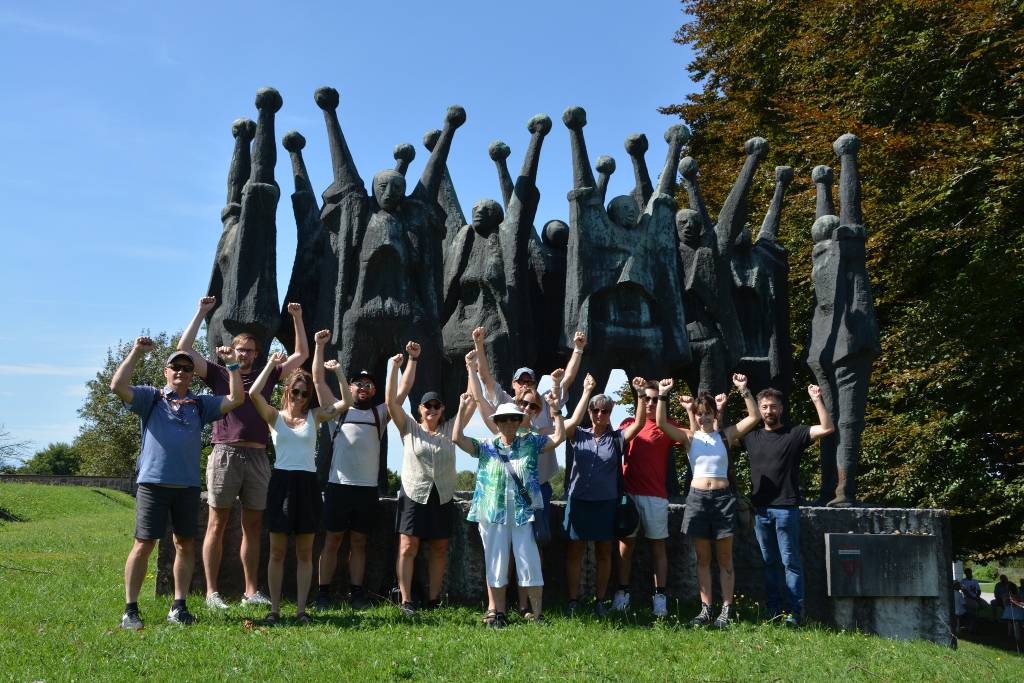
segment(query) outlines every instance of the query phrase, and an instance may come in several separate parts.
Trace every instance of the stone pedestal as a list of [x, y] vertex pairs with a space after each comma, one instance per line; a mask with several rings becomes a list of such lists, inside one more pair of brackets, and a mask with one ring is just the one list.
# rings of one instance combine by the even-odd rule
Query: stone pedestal
[[[950, 643], [952, 553], [948, 513], [938, 510], [874, 508], [835, 509], [801, 507], [801, 547], [806, 590], [805, 615], [809, 620], [844, 629], [855, 629], [894, 638], [921, 638], [944, 644]], [[905, 539], [918, 550], [925, 538], [935, 565], [914, 575], [885, 575], [887, 565], [874, 555], [871, 544], [861, 547], [859, 572], [881, 571], [882, 583], [894, 586], [884, 595], [830, 595], [826, 534], [882, 535], [889, 553]], [[486, 599], [482, 548], [476, 525], [465, 520], [470, 504], [464, 495], [459, 497], [443, 592], [449, 601], [482, 605]], [[381, 513], [368, 541], [365, 589], [377, 596], [387, 596], [395, 583], [397, 536], [394, 532], [395, 498], [381, 499]], [[669, 565], [668, 591], [670, 598], [696, 603], [698, 599], [695, 556], [690, 541], [679, 532], [685, 506], [673, 503], [670, 507], [668, 549]], [[764, 604], [763, 564], [752, 527], [752, 510], [740, 504], [740, 527], [734, 541], [734, 565], [737, 596]], [[561, 531], [564, 503], [554, 500], [551, 518], [555, 538], [543, 552], [546, 604], [565, 601], [565, 537]], [[244, 582], [238, 551], [241, 537], [240, 507], [235, 504], [226, 533], [219, 585], [221, 593], [236, 598], [243, 594]], [[649, 607], [652, 584], [649, 549], [643, 539], [637, 543], [631, 580], [632, 603], [639, 608]], [[159, 595], [171, 593], [174, 550], [169, 534], [160, 542], [156, 591]], [[201, 502], [193, 593], [206, 593], [200, 548], [207, 518], [205, 493]], [[342, 545], [333, 584], [336, 597], [347, 594], [347, 542]], [[595, 560], [592, 546], [584, 557], [582, 596], [594, 595]], [[285, 567], [284, 595], [294, 599], [294, 550], [290, 544]], [[268, 540], [264, 530], [259, 567], [261, 589], [266, 590]], [[427, 571], [424, 547], [416, 566], [416, 582], [424, 596]], [[315, 559], [320, 553], [324, 536], [319, 533], [314, 548], [314, 588], [317, 584]], [[714, 594], [719, 601], [718, 571], [713, 562]], [[614, 556], [609, 596], [618, 582]], [[836, 560], [833, 572], [846, 571]]]

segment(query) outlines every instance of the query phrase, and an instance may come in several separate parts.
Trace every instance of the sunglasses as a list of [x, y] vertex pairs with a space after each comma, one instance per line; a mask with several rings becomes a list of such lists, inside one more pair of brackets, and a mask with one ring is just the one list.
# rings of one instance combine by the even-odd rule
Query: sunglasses
[[439, 410], [443, 408], [443, 406], [440, 402], [433, 402], [433, 401], [422, 405], [429, 410]]
[[304, 398], [310, 396], [309, 392], [293, 388], [290, 391], [290, 395], [293, 397], [300, 397]]
[[609, 408], [590, 408], [589, 411], [600, 415], [605, 414], [609, 414], [612, 410]]
[[656, 402], [658, 399], [658, 397], [645, 396], [642, 400], [648, 403], [652, 402]]
[[517, 401], [515, 405], [520, 408], [525, 409], [529, 409], [533, 411], [538, 411], [542, 408], [539, 404], [531, 402], [523, 401]]
[[522, 421], [522, 417], [515, 415], [502, 415], [500, 416], [495, 416], [493, 419], [495, 423], [515, 422], [517, 423]]
[[173, 365], [166, 366], [170, 369], [177, 372], [185, 372], [189, 373], [194, 372], [194, 367], [190, 365], [173, 364]]
[[358, 388], [363, 389], [368, 389], [373, 388], [374, 385], [372, 381], [366, 380], [357, 380], [351, 383]]

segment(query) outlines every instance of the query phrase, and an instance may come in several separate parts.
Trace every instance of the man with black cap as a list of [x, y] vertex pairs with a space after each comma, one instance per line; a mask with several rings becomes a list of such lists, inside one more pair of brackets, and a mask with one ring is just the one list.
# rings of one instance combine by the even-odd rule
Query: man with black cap
[[[332, 450], [328, 481], [324, 496], [325, 543], [319, 559], [319, 588], [315, 604], [318, 610], [330, 607], [330, 585], [336, 569], [339, 549], [347, 532], [349, 536], [349, 557], [350, 603], [353, 608], [364, 609], [370, 604], [363, 587], [365, 572], [367, 539], [379, 513], [379, 474], [385, 454], [380, 447], [390, 418], [386, 405], [375, 399], [377, 392], [377, 380], [368, 370], [361, 370], [349, 377], [349, 389], [353, 398], [353, 406], [330, 424]], [[420, 345], [410, 341], [406, 346], [409, 363], [416, 364], [420, 354]], [[403, 381], [398, 389], [400, 401], [404, 403], [412, 386], [411, 382]], [[336, 369], [339, 383], [345, 381], [339, 365]], [[314, 374], [314, 381], [320, 383], [326, 380]], [[326, 343], [326, 339], [314, 338], [316, 344]]]
[[197, 531], [200, 484], [200, 451], [203, 427], [243, 404], [245, 396], [236, 353], [231, 347], [220, 347], [216, 351], [226, 364], [230, 385], [229, 396], [195, 395], [188, 389], [196, 370], [192, 357], [184, 351], [174, 351], [168, 356], [164, 369], [165, 386], [161, 389], [150, 386], [132, 386], [131, 375], [143, 356], [155, 347], [150, 337], [139, 337], [128, 355], [116, 370], [109, 388], [129, 409], [140, 417], [142, 428], [141, 450], [136, 471], [137, 481], [135, 541], [126, 561], [125, 572], [126, 605], [120, 627], [137, 631], [143, 627], [137, 601], [148, 566], [148, 561], [158, 539], [163, 538], [169, 517], [172, 525], [175, 554], [173, 571], [175, 596], [167, 621], [188, 626], [195, 621], [185, 604], [195, 562], [194, 542]]

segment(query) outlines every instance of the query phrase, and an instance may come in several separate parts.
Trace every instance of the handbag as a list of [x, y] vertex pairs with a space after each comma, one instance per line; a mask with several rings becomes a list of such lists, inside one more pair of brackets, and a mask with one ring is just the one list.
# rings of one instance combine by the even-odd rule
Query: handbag
[[635, 503], [629, 494], [625, 492], [622, 471], [624, 448], [624, 442], [621, 431], [617, 431], [612, 439], [618, 456], [617, 477], [617, 495], [618, 501], [615, 512], [614, 529], [616, 538], [621, 539], [631, 536], [638, 530], [640, 523], [640, 515]]
[[[535, 541], [540, 548], [550, 543], [552, 536], [549, 523], [543, 509], [534, 509], [534, 519], [531, 525]], [[515, 471], [507, 455], [503, 449], [495, 447], [497, 452], [505, 467], [507, 473], [511, 478], [516, 488], [517, 493], [522, 497], [527, 507], [532, 507], [532, 497]]]

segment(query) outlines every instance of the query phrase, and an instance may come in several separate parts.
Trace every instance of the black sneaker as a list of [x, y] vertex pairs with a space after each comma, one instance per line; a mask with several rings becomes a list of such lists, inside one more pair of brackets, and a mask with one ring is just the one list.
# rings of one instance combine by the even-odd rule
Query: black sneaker
[[689, 626], [694, 627], [705, 627], [710, 625], [712, 621], [710, 606], [706, 604], [702, 604], [700, 613], [689, 622]]
[[493, 621], [488, 625], [494, 629], [504, 629], [507, 625], [507, 620], [505, 612], [496, 612]]
[[350, 594], [349, 601], [350, 606], [355, 610], [364, 610], [369, 608], [372, 606], [370, 601], [366, 595], [365, 591], [361, 590], [359, 591], [355, 591]]
[[719, 629], [728, 629], [732, 620], [731, 605], [727, 604], [723, 604], [721, 612], [714, 622], [714, 626]]
[[172, 607], [167, 617], [167, 621], [170, 623], [182, 625], [191, 625], [196, 622], [196, 618], [188, 611], [187, 607], [183, 606], [181, 607]]
[[440, 598], [436, 599], [430, 600], [424, 605], [424, 609], [430, 611], [436, 610], [441, 608], [442, 602]]
[[576, 616], [579, 609], [579, 604], [578, 600], [574, 599], [570, 599], [567, 604], [567, 613], [570, 618]]
[[329, 594], [323, 593], [318, 593], [312, 606], [315, 611], [325, 611], [331, 609], [331, 599]]
[[416, 615], [416, 608], [413, 602], [402, 602], [400, 607], [401, 615], [409, 617]]
[[143, 630], [144, 625], [138, 612], [125, 612], [119, 626], [121, 629], [130, 630]]

